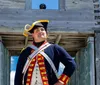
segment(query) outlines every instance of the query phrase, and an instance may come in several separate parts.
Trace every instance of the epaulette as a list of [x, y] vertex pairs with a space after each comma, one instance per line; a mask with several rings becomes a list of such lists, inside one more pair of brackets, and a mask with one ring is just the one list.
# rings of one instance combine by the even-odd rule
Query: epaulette
[[22, 51], [25, 50], [25, 48], [22, 48], [20, 52], [20, 53], [24, 52]]
[[27, 45], [23, 47], [20, 52], [21, 53], [28, 47], [30, 46], [28, 45]]
[[21, 53], [28, 47], [26, 46], [22, 48], [20, 52]]

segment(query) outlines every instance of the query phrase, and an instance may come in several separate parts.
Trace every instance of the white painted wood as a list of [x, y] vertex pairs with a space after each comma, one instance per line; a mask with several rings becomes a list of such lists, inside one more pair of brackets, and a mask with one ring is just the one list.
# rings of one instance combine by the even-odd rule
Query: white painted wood
[[0, 85], [9, 85], [10, 83], [9, 79], [10, 73], [10, 67], [9, 64], [10, 66], [9, 61], [8, 57], [9, 59], [8, 54], [8, 50], [4, 48], [6, 47], [3, 46], [1, 35], [0, 38]]
[[95, 57], [94, 54], [94, 38], [93, 37], [89, 37], [87, 41], [87, 43], [89, 46], [89, 51], [88, 49], [89, 55], [90, 57], [91, 55], [90, 62], [90, 85], [95, 85], [95, 65], [94, 60], [95, 62], [94, 57]]
[[25, 24], [32, 24], [34, 20], [35, 21], [41, 19], [49, 19], [50, 21], [49, 26], [48, 24], [48, 29], [51, 31], [62, 31], [60, 30], [65, 31], [65, 30], [67, 31], [71, 30], [72, 32], [72, 30], [76, 31], [76, 30], [78, 31], [83, 30], [81, 31], [85, 30], [86, 31], [93, 30], [94, 27], [95, 29], [95, 25], [96, 21], [94, 19], [94, 13], [92, 11], [94, 10], [90, 9], [84, 10], [84, 11], [79, 9], [77, 10], [68, 10], [64, 11], [58, 10], [30, 10], [14, 9], [1, 9], [0, 12], [0, 27], [17, 28], [23, 28]]
[[25, 9], [27, 10], [32, 9], [32, 0], [25, 0]]
[[3, 67], [2, 69], [3, 66], [2, 57], [3, 59], [2, 55], [3, 57], [2, 46], [2, 40], [0, 35], [0, 69], [1, 67], [0, 72], [0, 85], [4, 84], [3, 83], [3, 77], [4, 79], [3, 74]]
[[25, 6], [25, 1], [23, 2], [24, 1], [20, 1], [16, 2], [15, 0], [0, 0], [0, 8], [3, 8], [1, 9], [6, 8], [23, 8], [24, 10]]
[[82, 8], [87, 9], [88, 9], [92, 8], [93, 10], [93, 0], [65, 0], [65, 7], [66, 11], [68, 9], [84, 9]]
[[59, 10], [65, 10], [65, 0], [58, 0], [59, 2]]
[[100, 72], [100, 31], [96, 31], [95, 34], [95, 54], [96, 52], [95, 57], [95, 63], [96, 69], [95, 67], [96, 74], [95, 78], [96, 76], [96, 82], [95, 80], [96, 84], [97, 85], [99, 85], [100, 83], [100, 74], [99, 76]]

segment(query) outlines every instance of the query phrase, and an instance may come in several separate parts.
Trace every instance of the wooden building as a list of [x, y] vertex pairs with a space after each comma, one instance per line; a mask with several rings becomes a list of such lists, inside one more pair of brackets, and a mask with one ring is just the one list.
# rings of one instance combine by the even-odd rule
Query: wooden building
[[32, 0], [0, 0], [0, 85], [10, 85], [10, 56], [18, 55], [20, 54], [20, 50], [27, 45], [32, 43], [32, 39], [30, 35], [27, 39], [22, 34], [24, 27], [25, 24], [32, 24], [32, 22], [41, 19], [49, 19], [50, 21], [49, 25], [48, 26], [49, 36], [48, 38], [49, 42], [53, 43], [58, 44], [65, 48], [68, 53], [74, 57], [77, 64], [77, 68], [69, 83], [69, 85], [99, 85], [100, 83], [100, 57], [100, 7], [99, 0], [58, 0], [59, 4], [58, 2], [59, 9], [32, 9]]

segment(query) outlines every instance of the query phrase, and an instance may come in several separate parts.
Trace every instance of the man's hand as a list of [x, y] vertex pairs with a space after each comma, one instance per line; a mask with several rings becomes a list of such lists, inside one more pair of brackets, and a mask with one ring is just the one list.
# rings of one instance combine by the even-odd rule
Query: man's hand
[[58, 82], [53, 85], [65, 85], [63, 84], [62, 83], [58, 81]]

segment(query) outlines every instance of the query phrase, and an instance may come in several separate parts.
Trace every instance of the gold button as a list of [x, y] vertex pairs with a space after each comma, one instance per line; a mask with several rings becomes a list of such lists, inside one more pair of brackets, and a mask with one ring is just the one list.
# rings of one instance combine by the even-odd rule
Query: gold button
[[40, 71], [41, 70], [45, 69], [45, 67], [40, 67]]
[[30, 66], [34, 66], [34, 64], [30, 64]]
[[30, 79], [27, 79], [27, 81], [30, 81]]
[[30, 69], [29, 67], [29, 71], [32, 71], [31, 67]]
[[28, 76], [31, 76], [31, 74], [28, 74]]
[[41, 54], [38, 54], [38, 56], [41, 56]]
[[29, 83], [26, 83], [26, 85], [29, 85]]
[[47, 82], [44, 82], [44, 84], [47, 84]]

